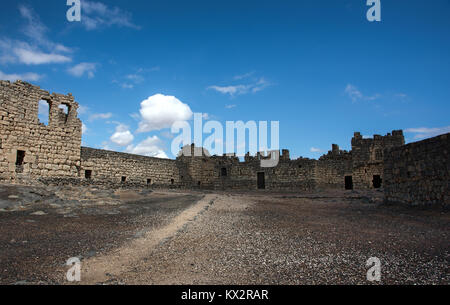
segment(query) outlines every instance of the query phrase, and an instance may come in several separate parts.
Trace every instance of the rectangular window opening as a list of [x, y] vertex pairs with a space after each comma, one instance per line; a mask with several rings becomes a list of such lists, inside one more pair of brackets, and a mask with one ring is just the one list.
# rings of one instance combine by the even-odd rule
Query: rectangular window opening
[[38, 116], [39, 122], [47, 126], [49, 125], [50, 117], [50, 110], [51, 106], [49, 102], [45, 100], [40, 100], [38, 103]]

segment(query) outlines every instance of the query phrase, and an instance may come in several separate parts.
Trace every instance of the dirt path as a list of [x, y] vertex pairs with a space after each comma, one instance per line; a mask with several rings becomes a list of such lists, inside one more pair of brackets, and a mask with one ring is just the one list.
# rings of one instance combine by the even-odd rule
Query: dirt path
[[111, 278], [120, 278], [120, 275], [129, 270], [149, 256], [155, 247], [165, 240], [173, 236], [188, 223], [195, 220], [197, 216], [207, 209], [217, 199], [217, 195], [205, 195], [205, 197], [173, 219], [168, 225], [149, 232], [143, 237], [132, 241], [132, 242], [105, 255], [91, 258], [83, 262], [82, 267], [82, 284], [94, 284], [108, 281]]

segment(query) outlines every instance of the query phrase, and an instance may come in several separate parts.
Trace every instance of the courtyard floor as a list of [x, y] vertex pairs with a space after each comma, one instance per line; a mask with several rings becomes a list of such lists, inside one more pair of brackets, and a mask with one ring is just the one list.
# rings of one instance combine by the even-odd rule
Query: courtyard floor
[[427, 210], [402, 206], [387, 206], [382, 203], [382, 192], [334, 191], [316, 193], [214, 192], [105, 190], [93, 188], [57, 187], [35, 187], [0, 185], [0, 284], [71, 284], [66, 279], [66, 261], [73, 256], [81, 259], [81, 284], [353, 284], [372, 284], [365, 278], [369, 269], [366, 265], [368, 258], [375, 257], [381, 261], [381, 284], [450, 284], [450, 213], [437, 209]]

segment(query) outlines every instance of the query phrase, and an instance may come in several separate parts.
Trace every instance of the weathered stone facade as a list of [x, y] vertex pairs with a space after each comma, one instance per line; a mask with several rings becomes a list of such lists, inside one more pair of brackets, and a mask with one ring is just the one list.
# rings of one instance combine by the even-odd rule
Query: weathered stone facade
[[155, 158], [110, 151], [82, 147], [81, 152], [81, 178], [88, 180], [93, 183], [104, 183], [108, 185], [138, 186], [167, 187], [180, 185], [179, 171], [175, 160]]
[[378, 178], [381, 184], [383, 179], [383, 161], [384, 151], [391, 148], [403, 146], [405, 143], [403, 133], [402, 131], [394, 131], [385, 136], [377, 135], [372, 138], [363, 138], [357, 131], [351, 141], [352, 147], [351, 153], [352, 155], [352, 167], [354, 187], [361, 189], [374, 187]]
[[[71, 94], [65, 95], [50, 93], [30, 84], [19, 81], [14, 83], [7, 81], [0, 81], [0, 177], [7, 180], [19, 178], [57, 177], [77, 177], [80, 166], [80, 158], [82, 123], [77, 117], [77, 110], [78, 106]], [[49, 120], [47, 126], [40, 122], [38, 118], [39, 100], [46, 100], [49, 105]], [[67, 114], [59, 108], [61, 104], [66, 106]]]
[[439, 204], [448, 207], [450, 204], [450, 161], [449, 157], [450, 147], [450, 133], [436, 137], [399, 147], [393, 148], [387, 151], [384, 157], [384, 173], [386, 182], [384, 190], [385, 194], [385, 200], [389, 202], [399, 202], [411, 205], [419, 205], [423, 206]]
[[[236, 156], [210, 156], [205, 149], [193, 146], [184, 147], [181, 154], [174, 160], [154, 158], [96, 149], [81, 147], [81, 137], [82, 123], [77, 117], [78, 106], [71, 94], [66, 95], [52, 94], [28, 83], [0, 81], [0, 180], [18, 181], [25, 179], [36, 179], [49, 183], [91, 184], [110, 186], [131, 186], [225, 190], [230, 189], [253, 190], [260, 189], [306, 191], [326, 189], [357, 189], [380, 188], [386, 184], [386, 199], [394, 201], [431, 203], [448, 202], [448, 178], [449, 168], [447, 136], [406, 145], [402, 131], [394, 131], [384, 136], [376, 135], [372, 138], [364, 138], [357, 131], [352, 139], [352, 151], [341, 151], [338, 145], [333, 144], [332, 149], [318, 160], [305, 158], [290, 160], [289, 150], [282, 150], [277, 167], [267, 168], [261, 167], [260, 159], [269, 158], [260, 153], [255, 156], [246, 155], [242, 163]], [[40, 123], [38, 117], [38, 102], [45, 99], [50, 105], [48, 126]], [[64, 104], [68, 110], [66, 114], [60, 108]]]

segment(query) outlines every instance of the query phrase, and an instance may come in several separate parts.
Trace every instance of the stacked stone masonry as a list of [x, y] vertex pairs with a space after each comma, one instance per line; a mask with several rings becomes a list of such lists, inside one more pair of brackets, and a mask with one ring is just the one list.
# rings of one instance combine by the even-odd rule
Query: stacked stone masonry
[[386, 178], [385, 191], [385, 200], [389, 202], [399, 202], [411, 205], [442, 205], [448, 207], [450, 203], [450, 162], [449, 158], [450, 146], [450, 134], [446, 134], [437, 137], [399, 147], [393, 148], [388, 151], [384, 157], [384, 174]]
[[[269, 157], [260, 152], [255, 156], [246, 155], [243, 161], [233, 155], [211, 156], [202, 148], [191, 145], [183, 148], [176, 160], [154, 158], [96, 149], [81, 146], [82, 123], [77, 116], [78, 105], [71, 95], [52, 94], [25, 82], [0, 81], [0, 180], [16, 181], [36, 179], [46, 183], [96, 185], [130, 187], [151, 187], [223, 190], [233, 189], [242, 190], [254, 190], [259, 189], [305, 191], [328, 189], [356, 189], [385, 188], [387, 199], [412, 203], [427, 203], [448, 202], [448, 138], [444, 136], [438, 140], [431, 140], [405, 145], [403, 131], [394, 131], [384, 136], [376, 135], [372, 138], [364, 138], [357, 131], [351, 141], [351, 151], [343, 151], [335, 143], [329, 152], [318, 159], [299, 158], [292, 161], [288, 150], [282, 150], [277, 167], [261, 168], [261, 160]], [[48, 125], [41, 123], [38, 117], [39, 100], [47, 101], [50, 107]], [[62, 104], [67, 108], [66, 112], [60, 109]]]
[[[0, 138], [1, 142], [0, 149], [0, 177], [4, 179], [51, 177], [77, 177], [81, 165], [80, 159], [82, 124], [77, 117], [77, 111], [78, 105], [71, 95], [52, 94], [37, 87], [20, 81], [13, 83], [6, 81], [0, 81]], [[39, 100], [47, 101], [49, 105], [48, 126], [41, 123], [38, 118]], [[67, 108], [67, 114], [60, 108], [61, 104]]]

